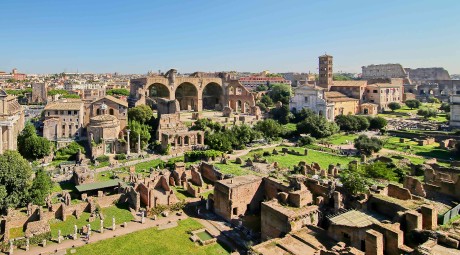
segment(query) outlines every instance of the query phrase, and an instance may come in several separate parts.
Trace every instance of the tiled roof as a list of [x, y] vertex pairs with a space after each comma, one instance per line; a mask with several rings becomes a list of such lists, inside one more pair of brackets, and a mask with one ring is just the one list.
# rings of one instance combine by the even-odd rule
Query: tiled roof
[[112, 96], [108, 95], [107, 95], [102, 98], [97, 99], [92, 102], [95, 102], [106, 99], [114, 102], [118, 104], [122, 105], [126, 107], [128, 107], [128, 103], [127, 102]]
[[360, 228], [369, 226], [373, 224], [373, 223], [377, 223], [380, 222], [371, 216], [359, 211], [353, 210], [351, 210], [339, 215], [329, 219], [334, 225], [336, 225], [354, 227], [358, 227]]
[[73, 100], [64, 100], [62, 101], [57, 101], [52, 103], [48, 103], [45, 107], [44, 109], [47, 110], [79, 110], [82, 108], [83, 102], [80, 100], [77, 101]]
[[348, 81], [333, 81], [332, 87], [335, 86], [342, 86], [347, 87], [354, 86], [356, 87], [365, 86], [367, 85], [367, 81], [365, 80], [352, 80]]

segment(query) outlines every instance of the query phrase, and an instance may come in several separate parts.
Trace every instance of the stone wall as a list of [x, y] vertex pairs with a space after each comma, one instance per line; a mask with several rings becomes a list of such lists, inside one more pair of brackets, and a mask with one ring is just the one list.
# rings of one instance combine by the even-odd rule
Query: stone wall
[[402, 188], [398, 186], [393, 184], [389, 184], [387, 187], [387, 194], [388, 196], [403, 200], [408, 200], [412, 199], [412, 196], [409, 190], [405, 188]]
[[201, 173], [202, 177], [208, 179], [209, 181], [216, 182], [216, 181], [224, 179], [224, 175], [216, 169], [214, 167], [212, 164], [209, 164], [205, 162], [202, 162], [199, 166], [199, 170]]

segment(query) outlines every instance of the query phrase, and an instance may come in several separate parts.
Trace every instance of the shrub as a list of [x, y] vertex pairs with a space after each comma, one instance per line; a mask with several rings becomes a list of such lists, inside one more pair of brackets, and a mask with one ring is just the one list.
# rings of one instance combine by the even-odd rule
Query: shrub
[[372, 118], [371, 117], [369, 121], [370, 123], [369, 129], [384, 129], [387, 124], [387, 120], [382, 117], [377, 117], [379, 116]]
[[206, 150], [204, 151], [191, 151], [187, 152], [184, 154], [185, 158], [187, 158], [188, 161], [191, 162], [199, 160], [213, 158], [222, 156], [222, 152], [214, 150]]
[[383, 141], [375, 137], [370, 138], [366, 135], [360, 135], [359, 137], [355, 139], [354, 144], [355, 148], [365, 155], [370, 155], [381, 150], [383, 146]]
[[419, 108], [421, 106], [421, 102], [418, 100], [412, 99], [414, 100], [406, 100], [405, 102], [406, 106], [410, 108], [410, 109]]
[[308, 145], [313, 144], [315, 143], [316, 139], [310, 136], [302, 136], [298, 141], [299, 146], [304, 146]]
[[422, 108], [418, 110], [417, 114], [425, 118], [426, 119], [430, 118], [431, 117], [436, 117], [437, 115], [437, 111], [435, 109], [431, 108]]
[[392, 102], [388, 104], [388, 107], [393, 111], [394, 111], [401, 108], [401, 105], [398, 103], [396, 102]]
[[98, 157], [95, 159], [99, 162], [108, 162], [109, 160], [109, 156], [105, 155], [102, 155]]
[[122, 153], [120, 154], [115, 155], [115, 159], [118, 160], [125, 160], [127, 158], [126, 155], [127, 154]]

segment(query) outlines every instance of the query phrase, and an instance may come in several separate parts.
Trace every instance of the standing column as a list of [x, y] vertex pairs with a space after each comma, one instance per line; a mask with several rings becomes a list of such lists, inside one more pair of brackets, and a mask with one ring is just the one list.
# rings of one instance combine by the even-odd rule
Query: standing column
[[8, 148], [9, 150], [13, 150], [13, 131], [12, 126], [8, 126], [8, 136], [7, 141], [8, 139], [7, 143], [8, 141]]
[[130, 131], [128, 128], [127, 133], [127, 155], [130, 155]]
[[3, 154], [3, 128], [4, 127], [0, 126], [0, 154]]
[[140, 155], [141, 152], [141, 143], [140, 134], [139, 132], [138, 136], [137, 151]]

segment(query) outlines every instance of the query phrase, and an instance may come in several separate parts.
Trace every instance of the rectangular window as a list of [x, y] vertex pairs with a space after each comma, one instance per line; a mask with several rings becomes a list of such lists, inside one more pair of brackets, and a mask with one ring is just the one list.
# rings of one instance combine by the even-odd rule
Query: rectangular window
[[373, 90], [373, 93], [378, 93], [378, 91], [377, 90]]
[[74, 111], [74, 115], [77, 115], [78, 113], [78, 111]]
[[73, 111], [68, 111], [67, 114], [69, 115], [73, 114], [71, 112]]
[[304, 101], [307, 103], [309, 102], [308, 98], [309, 99], [308, 97], [304, 97]]

